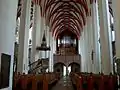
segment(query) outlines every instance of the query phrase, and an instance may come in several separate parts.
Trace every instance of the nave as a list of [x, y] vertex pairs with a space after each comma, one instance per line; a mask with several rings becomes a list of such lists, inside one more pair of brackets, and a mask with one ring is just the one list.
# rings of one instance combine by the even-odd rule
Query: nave
[[[120, 0], [0, 0], [0, 62], [0, 90], [53, 90], [51, 89], [57, 90], [61, 88], [69, 90], [68, 88], [76, 90], [117, 90], [120, 86], [120, 81], [118, 77], [120, 74], [120, 21], [120, 13], [119, 6]], [[71, 74], [66, 77], [63, 77], [63, 71], [67, 71], [65, 72]], [[73, 71], [75, 73], [69, 73]], [[86, 73], [80, 73], [82, 72], [88, 72]], [[71, 71], [68, 70], [71, 69]], [[102, 73], [103, 71], [104, 75]]]
[[58, 82], [52, 89], [53, 90], [74, 90], [72, 83], [72, 82], [69, 76], [65, 76], [61, 78]]
[[71, 72], [70, 75], [64, 76], [60, 76], [60, 73], [47, 73], [35, 75], [24, 75], [26, 74], [20, 75], [16, 75], [14, 79], [13, 90], [119, 90], [120, 86], [119, 81], [120, 83], [120, 79], [118, 75], [111, 75], [113, 74], [107, 75], [102, 74], [104, 73], [99, 74], [87, 73], [83, 73], [79, 72], [75, 73]]

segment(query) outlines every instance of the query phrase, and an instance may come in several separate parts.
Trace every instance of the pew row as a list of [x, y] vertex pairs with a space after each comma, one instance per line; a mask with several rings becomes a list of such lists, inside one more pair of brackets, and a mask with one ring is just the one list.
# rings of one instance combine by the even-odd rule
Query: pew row
[[57, 82], [60, 78], [60, 77], [59, 73], [43, 73], [45, 74], [41, 74], [33, 75], [35, 74], [30, 74], [24, 75], [26, 74], [20, 75], [15, 75], [14, 77], [13, 90], [50, 90], [54, 84], [58, 83]]
[[118, 80], [117, 75], [108, 75], [98, 74], [94, 74], [90, 73], [92, 74], [88, 74], [82, 73], [83, 74], [79, 73], [71, 73], [70, 75], [73, 85], [75, 89], [76, 90], [118, 90]]

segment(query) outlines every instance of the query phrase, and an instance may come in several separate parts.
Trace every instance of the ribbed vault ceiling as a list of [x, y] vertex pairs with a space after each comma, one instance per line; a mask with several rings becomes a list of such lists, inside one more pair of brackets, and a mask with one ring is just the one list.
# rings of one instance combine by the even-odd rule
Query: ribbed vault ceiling
[[55, 37], [56, 37], [61, 33], [66, 30], [68, 30], [75, 34], [78, 38], [80, 37], [81, 33], [81, 31], [86, 22], [86, 17], [88, 14], [88, 9], [89, 11], [88, 7], [87, 2], [86, 0], [34, 0], [35, 5], [36, 4], [39, 4], [41, 7], [41, 12], [43, 17], [45, 17], [46, 22]]
[[[88, 6], [88, 4], [89, 4], [96, 1], [97, 0], [33, 0], [32, 5], [33, 8], [33, 4], [36, 4], [40, 6], [41, 14], [41, 16], [45, 18], [46, 23], [50, 28], [51, 33], [52, 31], [53, 36], [57, 38], [62, 32], [70, 30], [69, 31], [76, 35], [77, 38], [79, 38], [81, 34], [81, 32], [83, 29], [83, 27], [86, 23], [86, 18], [88, 14], [89, 16], [89, 10], [90, 10]], [[18, 16], [20, 16], [21, 7], [18, 7]], [[32, 14], [31, 19], [33, 15], [33, 9], [31, 9], [31, 16]], [[109, 7], [110, 9], [111, 14], [112, 12], [112, 8], [111, 10], [110, 6]], [[109, 0], [109, 4], [110, 5], [111, 1]], [[18, 6], [21, 6], [19, 2]], [[20, 1], [22, 0], [18, 0]]]

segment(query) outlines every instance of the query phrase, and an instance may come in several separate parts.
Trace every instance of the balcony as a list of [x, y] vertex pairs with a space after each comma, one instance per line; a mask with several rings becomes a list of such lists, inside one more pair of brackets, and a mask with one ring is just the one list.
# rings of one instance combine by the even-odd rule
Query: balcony
[[72, 63], [78, 63], [80, 66], [81, 60], [81, 55], [80, 54], [74, 55], [60, 55], [54, 54], [54, 64], [61, 63], [62, 63], [67, 66], [68, 66]]

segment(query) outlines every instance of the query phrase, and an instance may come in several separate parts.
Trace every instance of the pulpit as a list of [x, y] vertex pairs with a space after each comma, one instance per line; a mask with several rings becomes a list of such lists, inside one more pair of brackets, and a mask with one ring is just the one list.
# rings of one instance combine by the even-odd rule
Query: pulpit
[[45, 31], [43, 37], [42, 41], [41, 46], [37, 46], [36, 49], [38, 51], [44, 51], [45, 55], [45, 57], [43, 58], [41, 58], [29, 65], [30, 66], [32, 66], [32, 70], [31, 68], [30, 72], [35, 72], [33, 73], [37, 72], [35, 73], [41, 73], [46, 72], [46, 70], [49, 66], [49, 58], [46, 58], [46, 51], [50, 51], [50, 46], [47, 46], [45, 35]]

